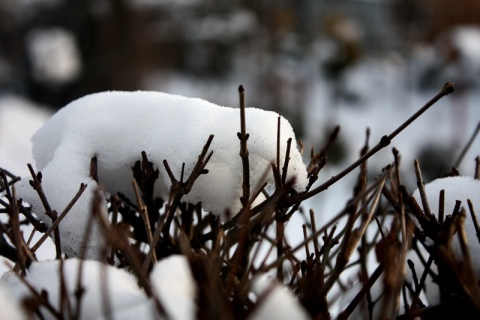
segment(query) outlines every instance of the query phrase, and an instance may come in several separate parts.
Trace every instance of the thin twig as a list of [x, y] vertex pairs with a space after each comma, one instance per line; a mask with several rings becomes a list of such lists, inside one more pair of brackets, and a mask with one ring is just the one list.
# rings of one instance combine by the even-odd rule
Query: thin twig
[[476, 233], [477, 238], [480, 244], [480, 231], [479, 224], [474, 208], [472, 203], [470, 199], [467, 199], [467, 201], [471, 218], [472, 218], [473, 223]]
[[445, 96], [452, 93], [454, 90], [454, 83], [449, 82], [444, 85], [441, 91], [430, 100], [425, 105], [390, 134], [383, 136], [379, 142], [363, 156], [338, 174], [334, 176], [318, 187], [306, 193], [298, 195], [291, 200], [297, 203], [307, 199], [327, 189], [348, 174], [365, 161], [382, 149], [389, 145], [394, 138], [428, 109]]
[[290, 152], [292, 140], [292, 138], [289, 138], [287, 141], [287, 145], [285, 157], [284, 165], [282, 169], [282, 175], [281, 177], [282, 185], [285, 185], [286, 181], [288, 168], [290, 157]]
[[479, 132], [480, 130], [480, 122], [479, 122], [476, 127], [472, 135], [460, 154], [454, 164], [454, 167], [457, 168], [459, 167], [465, 156]]
[[[27, 164], [30, 172], [33, 179], [29, 181], [31, 186], [36, 190], [44, 207], [46, 211], [46, 215], [51, 219], [53, 224], [58, 218], [58, 215], [51, 207], [44, 192], [42, 185], [42, 176], [41, 172], [35, 173], [35, 172], [31, 164]], [[56, 253], [56, 258], [59, 259], [61, 258], [61, 242], [60, 235], [58, 227], [53, 230]]]
[[414, 160], [415, 171], [417, 180], [417, 185], [420, 195], [423, 207], [425, 214], [427, 217], [431, 217], [432, 215], [427, 198], [425, 189], [425, 185], [418, 160]]
[[249, 135], [246, 131], [245, 103], [245, 92], [244, 87], [240, 84], [238, 91], [239, 91], [240, 105], [240, 112], [241, 132], [237, 134], [240, 141], [240, 152], [239, 154], [242, 160], [243, 178], [242, 188], [242, 192], [241, 203], [244, 208], [249, 201], [250, 197], [250, 180], [249, 157], [249, 153], [247, 145], [247, 141], [249, 137]]
[[[139, 210], [139, 212], [144, 221], [147, 237], [148, 241], [148, 245], [152, 248], [153, 242], [152, 230], [150, 224], [149, 218], [148, 209], [143, 202], [139, 191], [138, 185], [135, 179], [133, 179], [132, 182]], [[157, 258], [155, 252], [155, 250], [153, 250], [152, 255], [153, 263], [157, 263]], [[148, 270], [144, 270], [145, 272]]]

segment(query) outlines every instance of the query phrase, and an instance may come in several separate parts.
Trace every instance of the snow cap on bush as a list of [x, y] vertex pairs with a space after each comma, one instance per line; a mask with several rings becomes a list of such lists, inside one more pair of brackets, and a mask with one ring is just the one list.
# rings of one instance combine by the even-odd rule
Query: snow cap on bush
[[[240, 130], [239, 109], [218, 106], [204, 100], [184, 97], [157, 92], [107, 92], [89, 95], [72, 102], [53, 116], [33, 137], [33, 153], [37, 167], [43, 174], [43, 187], [53, 209], [61, 212], [75, 194], [81, 183], [88, 183], [88, 188], [60, 226], [63, 251], [71, 256], [78, 256], [80, 243], [90, 216], [91, 193], [98, 184], [89, 177], [91, 157], [97, 156], [99, 184], [111, 193], [120, 192], [134, 199], [132, 184], [132, 166], [141, 156], [141, 152], [145, 151], [149, 159], [160, 172], [160, 177], [156, 183], [156, 195], [167, 199], [171, 183], [163, 164], [166, 159], [174, 175], [179, 181], [183, 163], [185, 163], [185, 180], [189, 177], [210, 134], [214, 135], [210, 149], [214, 153], [206, 167], [209, 172], [200, 176], [195, 183], [191, 192], [184, 196], [182, 200], [195, 204], [202, 201], [203, 208], [216, 214], [223, 214], [227, 208], [236, 214], [241, 207], [240, 198], [242, 194], [242, 163], [239, 154], [240, 146], [237, 134]], [[248, 144], [252, 193], [265, 182], [274, 183], [270, 164], [276, 160], [278, 113], [252, 108], [246, 108], [246, 130], [249, 135]], [[289, 122], [281, 116], [280, 153], [280, 169], [284, 164], [288, 138], [293, 138], [287, 174], [287, 179], [293, 178], [295, 191], [303, 191], [308, 183], [306, 169], [296, 145], [295, 135]], [[43, 209], [37, 195], [28, 184], [28, 177], [18, 187], [18, 194], [32, 205], [36, 214], [49, 225], [50, 219], [42, 214]], [[95, 247], [96, 242], [100, 243], [101, 233], [98, 226], [94, 226], [87, 249], [87, 257], [94, 257], [100, 249]], [[266, 181], [259, 181], [266, 171]]]

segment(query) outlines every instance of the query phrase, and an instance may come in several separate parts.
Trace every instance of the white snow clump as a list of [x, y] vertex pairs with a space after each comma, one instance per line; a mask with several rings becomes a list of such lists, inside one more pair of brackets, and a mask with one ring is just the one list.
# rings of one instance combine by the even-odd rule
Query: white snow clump
[[197, 289], [189, 264], [185, 256], [179, 255], [173, 255], [158, 262], [154, 267], [150, 275], [150, 280], [153, 288], [162, 304], [166, 309], [167, 314], [171, 320], [181, 320], [194, 319], [196, 315], [196, 305], [195, 300]]
[[[156, 196], [167, 197], [171, 183], [162, 162], [166, 159], [175, 176], [179, 181], [182, 166], [185, 162], [185, 181], [190, 174], [209, 135], [214, 135], [210, 149], [213, 155], [206, 167], [210, 172], [199, 177], [190, 193], [183, 197], [184, 201], [195, 204], [201, 201], [204, 209], [219, 215], [230, 209], [235, 215], [241, 208], [240, 197], [242, 193], [242, 163], [239, 155], [240, 145], [237, 134], [240, 130], [239, 109], [218, 106], [204, 100], [173, 95], [157, 92], [106, 92], [89, 95], [72, 102], [54, 115], [33, 137], [33, 154], [37, 168], [43, 175], [43, 188], [52, 208], [60, 213], [76, 193], [81, 183], [88, 183], [88, 188], [59, 226], [63, 252], [70, 256], [79, 256], [80, 246], [90, 215], [92, 192], [98, 184], [89, 177], [91, 157], [97, 156], [99, 184], [109, 193], [121, 192], [134, 201], [132, 166], [141, 156], [141, 152], [145, 151], [149, 160], [160, 170], [160, 177], [155, 184]], [[271, 163], [276, 160], [277, 123], [279, 115], [274, 112], [246, 107], [246, 129], [249, 134], [248, 144], [252, 193], [264, 182], [273, 184], [274, 180], [271, 171]], [[287, 174], [287, 179], [293, 178], [295, 191], [303, 191], [308, 183], [305, 165], [296, 146], [295, 134], [289, 122], [281, 116], [280, 169], [284, 165], [288, 138], [293, 138]], [[51, 220], [43, 214], [44, 210], [36, 193], [30, 186], [26, 177], [18, 186], [18, 195], [33, 206], [34, 212], [49, 226]], [[95, 225], [87, 248], [87, 258], [98, 258], [98, 253], [103, 245], [101, 230]], [[265, 172], [269, 172], [266, 181], [259, 181]]]
[[278, 283], [266, 274], [255, 279], [253, 283], [253, 291], [258, 299], [265, 299], [262, 301], [258, 301], [259, 305], [254, 310], [249, 319], [252, 320], [266, 320], [270, 319], [285, 320], [295, 319], [296, 320], [310, 319], [309, 315], [303, 307], [299, 303], [291, 291], [286, 287]]

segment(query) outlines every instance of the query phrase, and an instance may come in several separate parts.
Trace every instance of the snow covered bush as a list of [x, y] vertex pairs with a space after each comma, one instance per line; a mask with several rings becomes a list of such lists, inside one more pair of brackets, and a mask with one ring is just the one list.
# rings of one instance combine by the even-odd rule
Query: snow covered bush
[[[311, 149], [309, 163], [305, 166], [302, 156], [303, 148], [287, 120], [275, 113], [245, 107], [244, 90], [240, 87], [240, 109], [224, 108], [202, 100], [151, 92], [109, 92], [90, 95], [73, 102], [57, 113], [33, 138], [36, 169], [30, 166], [31, 176], [21, 179], [7, 170], [0, 170], [1, 216], [0, 254], [14, 264], [0, 282], [0, 293], [5, 291], [10, 298], [2, 301], [2, 309], [20, 305], [23, 312], [39, 319], [314, 319], [361, 317], [388, 318], [427, 317], [445, 313], [444, 305], [451, 306], [463, 316], [480, 315], [480, 288], [476, 281], [478, 266], [477, 228], [462, 213], [468, 210], [474, 218], [479, 195], [480, 161], [477, 157], [475, 178], [453, 177], [424, 186], [419, 164], [415, 166], [419, 191], [412, 196], [404, 182], [400, 151], [392, 147], [393, 158], [374, 179], [368, 172], [368, 160], [386, 147], [417, 118], [443, 97], [453, 92], [453, 84], [448, 83], [433, 99], [371, 148], [368, 133], [358, 160], [323, 183], [317, 184], [322, 169], [327, 164], [327, 152], [339, 133], [337, 127], [319, 152]], [[358, 176], [343, 209], [328, 221], [317, 221], [313, 198], [355, 170]], [[55, 261], [42, 261], [35, 254], [51, 237], [55, 247]], [[425, 301], [435, 283], [440, 286], [439, 299]], [[438, 188], [445, 188], [445, 197], [438, 209], [429, 203], [437, 201]], [[26, 225], [42, 236], [37, 240], [27, 233]], [[465, 210], [455, 201], [471, 199]], [[448, 175], [459, 176], [455, 168]], [[293, 221], [302, 222], [301, 231]]]
[[[220, 215], [228, 210], [234, 215], [241, 209], [242, 183], [242, 162], [239, 156], [237, 132], [238, 122], [238, 109], [217, 106], [204, 100], [187, 98], [156, 92], [107, 92], [87, 96], [73, 102], [58, 112], [33, 136], [33, 153], [37, 167], [42, 173], [42, 189], [49, 197], [51, 207], [59, 210], [67, 205], [82, 183], [87, 185], [86, 191], [60, 225], [63, 252], [70, 256], [79, 256], [85, 228], [91, 219], [89, 214], [93, 193], [99, 183], [108, 193], [121, 193], [134, 202], [132, 167], [142, 154], [155, 168], [153, 174], [158, 175], [150, 187], [151, 197], [167, 199], [174, 179], [196, 181], [183, 196], [183, 200], [194, 205], [200, 202], [205, 210]], [[247, 130], [251, 137], [248, 142], [250, 184], [253, 192], [259, 190], [264, 183], [273, 184], [274, 180], [270, 164], [276, 160], [277, 122], [280, 127], [280, 166], [284, 165], [288, 139], [293, 140], [290, 144], [285, 180], [294, 179], [293, 183], [297, 192], [304, 191], [308, 183], [306, 168], [298, 151], [293, 131], [287, 120], [274, 113], [248, 107], [245, 111]], [[43, 204], [27, 178], [20, 183], [18, 189], [19, 195], [33, 206], [34, 210], [48, 226], [51, 220], [40, 212]], [[94, 222], [86, 249], [87, 257], [98, 257], [103, 238], [98, 224]], [[206, 142], [212, 157], [205, 158], [201, 170], [209, 173], [197, 172], [199, 156]], [[91, 177], [91, 158], [96, 158], [96, 170], [98, 177]], [[149, 219], [152, 225], [156, 219]], [[143, 181], [137, 181], [140, 187]], [[167, 160], [168, 166], [162, 164]]]

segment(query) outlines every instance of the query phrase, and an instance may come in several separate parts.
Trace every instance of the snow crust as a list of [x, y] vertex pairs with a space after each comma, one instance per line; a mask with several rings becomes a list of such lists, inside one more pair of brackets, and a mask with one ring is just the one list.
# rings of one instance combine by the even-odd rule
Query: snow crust
[[[98, 159], [98, 173], [100, 185], [108, 192], [120, 192], [135, 201], [132, 185], [132, 165], [141, 158], [141, 152], [145, 151], [149, 159], [161, 172], [156, 184], [156, 195], [167, 199], [171, 182], [161, 161], [167, 160], [174, 175], [179, 181], [183, 162], [185, 165], [185, 181], [190, 174], [209, 135], [215, 134], [211, 147], [213, 155], [207, 166], [208, 174], [200, 176], [190, 193], [182, 199], [194, 204], [202, 201], [203, 209], [220, 215], [229, 208], [235, 214], [241, 209], [240, 197], [242, 193], [242, 164], [239, 154], [240, 146], [237, 134], [240, 130], [239, 109], [218, 106], [204, 100], [153, 92], [106, 92], [89, 95], [72, 102], [54, 115], [33, 137], [33, 154], [37, 168], [43, 175], [43, 187], [53, 209], [60, 213], [75, 194], [82, 182], [88, 184], [88, 188], [60, 225], [63, 250], [70, 256], [79, 256], [79, 247], [88, 221], [93, 190], [98, 186], [89, 176], [90, 159], [96, 155]], [[270, 163], [276, 159], [277, 113], [253, 108], [246, 108], [247, 131], [250, 135], [248, 143], [252, 192], [265, 182], [274, 183]], [[295, 189], [302, 192], [308, 183], [305, 165], [296, 146], [295, 136], [291, 124], [281, 116], [281, 167], [283, 166], [288, 138], [293, 138], [287, 175], [287, 179], [295, 178]], [[44, 210], [35, 191], [30, 188], [27, 177], [18, 185], [18, 194], [25, 200], [33, 205], [35, 213], [49, 225], [51, 220], [43, 214]], [[99, 252], [102, 235], [97, 225], [87, 249], [87, 257], [93, 257]], [[269, 172], [266, 181], [259, 181], [265, 172]]]

